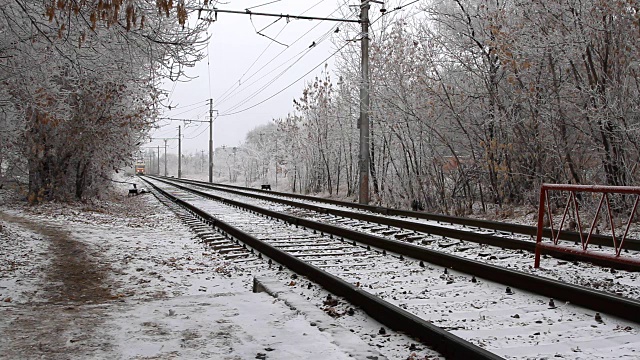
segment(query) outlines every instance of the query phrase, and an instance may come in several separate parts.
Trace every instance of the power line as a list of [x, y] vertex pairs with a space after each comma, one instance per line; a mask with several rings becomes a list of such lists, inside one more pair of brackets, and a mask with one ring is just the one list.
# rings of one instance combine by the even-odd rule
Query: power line
[[[240, 77], [237, 81], [233, 82], [231, 86], [223, 93], [218, 97], [218, 105], [222, 102], [228, 97], [227, 94], [233, 93], [233, 89], [236, 83], [239, 83], [238, 87], [241, 86], [240, 84], [243, 78], [266, 52], [270, 47], [273, 43], [269, 43], [247, 69]], [[286, 23], [285, 25], [275, 37], [276, 39], [287, 25]], [[247, 79], [248, 81], [253, 75]], [[283, 50], [280, 54], [285, 51]], [[289, 48], [287, 47], [285, 50]]]
[[171, 102], [170, 101], [177, 84], [176, 80], [175, 82], [174, 80], [172, 88], [168, 96], [167, 100], [170, 105]]
[[271, 99], [290, 87], [292, 86], [300, 80], [319, 67], [332, 57], [334, 56], [350, 43], [347, 42], [340, 48], [333, 53], [328, 57], [321, 62], [306, 73], [285, 87], [279, 91], [258, 103], [244, 109], [237, 111], [229, 113], [225, 113], [218, 115], [219, 117], [226, 116], [234, 115], [248, 110], [253, 108]]
[[[290, 87], [316, 69], [347, 46], [349, 44], [346, 43], [336, 51], [306, 73], [293, 82], [262, 101], [247, 108], [237, 111], [233, 111], [246, 103], [262, 92], [265, 89], [276, 81], [287, 71], [297, 63], [317, 45], [328, 38], [337, 27], [337, 24], [328, 32], [319, 38], [308, 48], [291, 58], [297, 58], [294, 62], [260, 89], [252, 94], [247, 98], [232, 107], [220, 116], [228, 116], [249, 110], [271, 99]], [[254, 13], [248, 11], [244, 13], [240, 12], [222, 11], [218, 12], [223, 12], [254, 15], [276, 16], [280, 19], [284, 18], [305, 19], [314, 19], [323, 21], [330, 20], [338, 21], [340, 19], [331, 18], [320, 18], [277, 14]], [[164, 118], [169, 121], [202, 122], [196, 120], [186, 119]], [[205, 106], [204, 104], [193, 109], [188, 110], [175, 115], [181, 114], [195, 110]], [[351, 20], [341, 19], [344, 22], [361, 22], [358, 20]], [[265, 67], [266, 65], [255, 72], [252, 77]], [[268, 62], [270, 63], [282, 53], [282, 52]], [[243, 74], [246, 75], [253, 65]], [[342, 6], [332, 12], [332, 14], [339, 10]], [[312, 29], [318, 26], [316, 25], [304, 35], [309, 33]], [[299, 37], [296, 41], [300, 40], [303, 37]], [[315, 6], [325, 0], [322, 0], [314, 6]], [[202, 130], [196, 137], [202, 134]], [[265, 77], [265, 76], [255, 81], [258, 81]], [[286, 62], [279, 67], [284, 66]], [[217, 10], [213, 10], [217, 14]], [[277, 68], [270, 72], [274, 72]]]
[[[283, 18], [280, 18], [277, 19], [269, 25], [264, 28], [258, 31], [253, 22], [253, 18], [251, 16], [250, 20], [255, 32], [259, 35], [265, 37], [273, 42], [283, 46], [288, 47], [289, 46], [272, 38], [262, 33], [262, 31], [266, 29], [277, 22]], [[281, 33], [284, 28], [283, 26], [283, 29], [279, 32]], [[286, 28], [286, 23], [285, 26]]]
[[[302, 54], [298, 58], [295, 62], [290, 65], [285, 69], [278, 74], [272, 79], [264, 85], [244, 99], [235, 105], [226, 110], [227, 113], [232, 111], [240, 107], [258, 95], [264, 90], [271, 85], [296, 64], [318, 44], [325, 40], [334, 32], [333, 28], [319, 38], [318, 37], [317, 42], [313, 42], [312, 46], [304, 50]], [[260, 80], [259, 78], [256, 82]]]
[[[229, 108], [227, 111], [232, 111], [237, 108], [243, 105], [252, 99], [256, 96], [262, 91], [271, 85], [276, 81], [290, 69], [295, 65], [306, 55], [318, 44], [326, 40], [334, 31], [337, 26], [336, 25], [326, 33], [318, 38], [313, 42], [311, 46], [302, 51], [288, 61], [297, 57], [294, 62], [278, 74], [272, 79], [251, 94], [247, 97], [235, 105]], [[252, 85], [261, 80], [268, 75], [282, 66], [286, 65], [287, 61], [248, 85]]]
[[162, 131], [161, 131], [157, 133], [154, 132], [155, 135], [158, 136], [164, 136], [169, 134], [170, 130], [164, 130]]
[[[218, 97], [218, 105], [224, 102], [230, 95], [228, 95], [229, 91], [233, 92], [236, 90], [232, 90], [237, 83], [239, 88], [241, 82], [244, 77], [258, 61], [264, 54], [273, 43], [269, 43], [269, 44], [260, 54], [238, 80], [231, 85], [227, 90]], [[289, 49], [289, 46], [275, 56], [259, 69], [245, 80], [248, 80], [255, 76], [259, 72], [271, 63], [283, 53]], [[296, 43], [310, 32], [322, 23], [318, 23], [309, 30], [299, 37], [289, 45], [290, 47]], [[301, 15], [306, 13], [320, 4], [326, 0], [320, 0], [315, 4], [303, 11]], [[341, 8], [343, 7], [341, 5], [339, 8], [331, 12], [328, 16], [331, 16]], [[284, 29], [287, 26], [285, 25], [275, 37], [276, 39]]]
[[383, 17], [389, 14], [402, 9], [418, 2], [423, 0], [415, 0], [410, 2], [396, 7], [391, 10], [385, 12], [380, 15], [380, 16], [370, 23], [370, 25], [372, 25]]
[[[195, 124], [189, 124], [185, 125], [184, 130], [183, 138], [190, 139], [189, 136], [194, 133], [196, 132], [204, 126], [205, 126], [205, 124], [199, 123]], [[188, 126], [191, 125], [193, 126]]]
[[[185, 140], [192, 140], [199, 137], [201, 135], [207, 130], [208, 130], [208, 127], [205, 127], [201, 132], [196, 135], [192, 137], [186, 137], [185, 135]], [[203, 124], [199, 125], [199, 128], [201, 125]], [[197, 128], [196, 129], [197, 131]]]
[[[237, 95], [250, 88], [250, 86], [260, 81], [275, 71], [286, 65], [291, 61], [295, 60], [293, 64], [292, 64], [279, 74], [276, 76], [279, 77], [280, 76], [299, 61], [304, 55], [310, 51], [309, 49], [304, 49], [290, 58], [280, 65], [274, 68], [270, 71], [252, 82], [246, 85], [243, 89], [236, 92], [232, 95], [228, 95], [227, 97], [222, 100], [218, 101], [217, 104], [219, 106]], [[272, 80], [269, 84], [273, 82]]]
[[252, 9], [255, 8], [260, 7], [271, 4], [276, 3], [282, 0], [273, 0], [275, 1], [270, 1], [270, 2], [259, 5], [254, 6], [246, 8], [246, 10]]
[[206, 102], [205, 104], [201, 105], [191, 109], [187, 110], [174, 114], [171, 115], [176, 116], [184, 114], [201, 108], [207, 106]]
[[207, 114], [208, 110], [209, 109], [205, 109], [203, 112], [199, 113], [195, 116], [196, 119], [200, 119], [204, 117]]
[[204, 100], [200, 101], [198, 101], [198, 102], [186, 105], [174, 107], [172, 106], [168, 106], [170, 107], [169, 111], [178, 110], [176, 109], [181, 109], [194, 106], [202, 103]]

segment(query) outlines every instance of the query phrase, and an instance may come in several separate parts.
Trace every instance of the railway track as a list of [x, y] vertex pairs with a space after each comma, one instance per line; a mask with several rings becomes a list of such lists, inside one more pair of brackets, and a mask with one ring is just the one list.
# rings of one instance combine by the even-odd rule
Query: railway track
[[[305, 195], [253, 189], [226, 184], [213, 184], [201, 181], [170, 178], [172, 180], [220, 189], [226, 189], [250, 196], [258, 195], [284, 199], [294, 199], [313, 204], [334, 205], [340, 208], [344, 208], [362, 210], [368, 213], [374, 213], [401, 218], [412, 218], [435, 222], [439, 225], [447, 224], [458, 225], [470, 229], [482, 229], [489, 230], [495, 234], [511, 235], [515, 234], [522, 235], [522, 238], [535, 238], [538, 229], [534, 226], [511, 223], [476, 219], [413, 211], [389, 208], [348, 202]], [[595, 245], [607, 247], [612, 247], [612, 241], [611, 236], [592, 234], [590, 242]], [[571, 242], [580, 242], [580, 233], [565, 230], [559, 235], [559, 239]], [[640, 240], [628, 238], [624, 247], [629, 250], [640, 251]], [[501, 243], [507, 247], [511, 244], [524, 249], [528, 245], [522, 245], [517, 241]], [[551, 237], [550, 229], [545, 229], [542, 236]]]
[[[639, 349], [635, 324], [594, 312], [608, 312], [639, 323], [639, 302], [448, 255], [436, 253], [405, 242], [393, 241], [376, 236], [268, 210], [183, 187], [153, 180], [156, 185], [172, 192], [176, 202], [189, 207], [206, 222], [218, 230], [209, 234], [213, 246], [229, 246], [218, 250], [236, 251], [244, 261], [275, 261], [311, 279], [335, 294], [343, 297], [381, 322], [411, 334], [452, 358], [485, 358], [496, 358], [488, 350], [502, 356], [511, 357], [568, 354], [586, 351], [607, 358], [607, 349], [600, 349], [593, 341], [606, 333], [618, 352], [631, 353]], [[559, 298], [588, 306], [591, 310], [559, 302]], [[350, 309], [337, 307], [333, 310], [339, 315], [349, 314]], [[523, 287], [539, 290], [545, 297], [525, 291]], [[549, 289], [559, 296], [554, 300], [547, 298]], [[465, 272], [451, 271], [451, 267]], [[305, 291], [313, 292], [313, 286]]]
[[[411, 236], [411, 231], [431, 235], [435, 235], [509, 249], [523, 250], [534, 253], [536, 244], [531, 240], [538, 230], [534, 227], [507, 223], [416, 212], [349, 203], [294, 194], [274, 193], [260, 190], [241, 188], [229, 185], [211, 184], [198, 181], [181, 179], [169, 179], [173, 181], [191, 184], [235, 194], [270, 201], [336, 216], [372, 222], [406, 231], [396, 236], [406, 236], [410, 240], [420, 240], [420, 237]], [[610, 259], [595, 259], [586, 257], [578, 252], [571, 254], [546, 248], [543, 253], [568, 261], [587, 261], [600, 266], [629, 271], [640, 271], [640, 265], [636, 262], [617, 262]], [[559, 236], [569, 245], [578, 249], [579, 233], [564, 231]], [[611, 238], [603, 235], [594, 236], [591, 242], [599, 247], [611, 247], [613, 243]], [[640, 241], [628, 238], [625, 242], [625, 251], [633, 250], [633, 256], [639, 256]], [[549, 236], [549, 229], [544, 232]]]
[[[436, 223], [427, 223], [423, 220], [419, 220], [368, 214], [362, 211], [350, 211], [304, 203], [300, 204], [290, 200], [273, 199], [267, 195], [251, 196], [242, 191], [220, 191], [218, 187], [190, 181], [181, 181], [181, 183], [191, 184], [213, 194], [277, 211], [284, 211], [299, 217], [385, 238], [418, 245], [431, 251], [448, 253], [454, 255], [553, 279], [560, 281], [604, 291], [640, 301], [640, 273], [629, 273], [578, 261], [556, 260], [551, 258], [544, 260], [542, 268], [533, 269], [533, 242], [521, 239], [513, 240], [513, 235], [503, 233], [497, 234], [492, 229], [453, 229], [440, 226]], [[175, 178], [166, 180], [176, 182]], [[558, 295], [550, 293], [550, 297]]]

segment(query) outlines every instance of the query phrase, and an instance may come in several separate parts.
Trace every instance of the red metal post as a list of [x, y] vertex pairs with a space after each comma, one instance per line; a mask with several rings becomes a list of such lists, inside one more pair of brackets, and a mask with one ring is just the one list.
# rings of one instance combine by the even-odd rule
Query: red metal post
[[575, 214], [576, 216], [577, 229], [579, 234], [581, 245], [582, 246], [584, 246], [585, 240], [583, 234], [582, 226], [582, 222], [579, 213], [579, 207], [577, 202], [577, 198], [574, 190], [573, 192], [572, 190], [571, 194], [573, 198]]
[[541, 252], [540, 246], [542, 239], [544, 220], [545, 209], [546, 195], [546, 190], [541, 186], [540, 193], [539, 206], [538, 221], [536, 241], [535, 255], [535, 259], [534, 268], [539, 268], [540, 264], [540, 260]]
[[634, 203], [633, 209], [630, 214], [630, 216], [627, 222], [626, 228], [623, 236], [622, 237], [620, 244], [618, 248], [616, 248], [616, 256], [619, 256], [622, 249], [622, 247], [628, 233], [632, 220], [637, 208], [639, 200], [640, 200], [640, 195], [635, 197], [637, 198], [636, 199]]
[[598, 208], [594, 217], [592, 223], [589, 233], [585, 242], [583, 245], [583, 250], [586, 250], [590, 241], [591, 238], [594, 230], [596, 226], [596, 223], [600, 213], [604, 199], [606, 194], [604, 193], [603, 192], [600, 201], [598, 205]]

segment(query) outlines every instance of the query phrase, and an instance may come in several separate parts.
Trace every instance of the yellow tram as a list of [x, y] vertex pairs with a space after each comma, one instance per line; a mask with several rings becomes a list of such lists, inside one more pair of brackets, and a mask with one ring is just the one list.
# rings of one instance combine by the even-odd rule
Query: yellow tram
[[144, 175], [145, 173], [145, 166], [144, 162], [140, 162], [140, 161], [135, 163], [135, 174], [138, 175]]

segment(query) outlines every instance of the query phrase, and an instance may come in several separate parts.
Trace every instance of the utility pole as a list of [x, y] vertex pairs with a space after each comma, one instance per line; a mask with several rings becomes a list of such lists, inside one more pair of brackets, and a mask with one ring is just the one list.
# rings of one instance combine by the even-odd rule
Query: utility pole
[[167, 174], [167, 143], [168, 139], [163, 139], [164, 141], [164, 175], [166, 178]]
[[233, 165], [233, 180], [231, 181], [235, 182], [236, 180], [235, 171], [236, 173], [236, 155], [237, 147], [233, 147], [233, 158], [234, 156]]
[[359, 125], [360, 133], [359, 180], [359, 204], [369, 204], [369, 169], [370, 165], [369, 146], [369, 108], [370, 104], [369, 89], [369, 11], [370, 6], [369, 0], [361, 0], [361, 11], [360, 18], [362, 31], [361, 48], [361, 77], [360, 100], [360, 114]]
[[178, 126], [178, 132], [179, 130], [178, 137], [178, 178], [181, 178], [182, 173], [181, 168], [181, 126]]
[[275, 138], [275, 190], [277, 190], [278, 178], [278, 173], [277, 175], [278, 167], [278, 147], [277, 138]]
[[[368, 204], [370, 200], [369, 187], [370, 155], [369, 148], [370, 142], [369, 125], [370, 98], [369, 61], [369, 15], [370, 3], [377, 3], [383, 5], [380, 11], [384, 14], [387, 10], [384, 8], [384, 1], [376, 0], [361, 0], [360, 6], [361, 10], [359, 20], [331, 18], [324, 18], [253, 12], [247, 10], [241, 11], [224, 10], [215, 8], [211, 9], [199, 8], [198, 11], [206, 11], [214, 14], [216, 21], [218, 13], [239, 14], [253, 16], [264, 16], [291, 19], [321, 20], [328, 21], [334, 21], [348, 23], [361, 23], [362, 34], [361, 45], [361, 76], [360, 99], [360, 117], [358, 122], [358, 126], [360, 130], [359, 167], [359, 203], [364, 204]], [[212, 140], [210, 140], [210, 182], [212, 182]], [[210, 124], [212, 129], [212, 100], [210, 100]], [[396, 9], [402, 8], [402, 5]]]
[[[264, 163], [264, 159], [262, 159], [261, 170], [261, 175], [263, 179], [264, 182], [267, 182], [266, 177], [266, 171]], [[263, 139], [264, 134], [262, 133], [259, 134], [260, 140], [260, 142], [259, 143], [261, 148], [264, 148]]]
[[209, 125], [210, 129], [209, 144], [209, 183], [213, 183], [213, 99], [209, 99], [210, 105], [209, 116], [210, 114]]
[[204, 155], [204, 150], [201, 150], [200, 165], [201, 165], [200, 169], [200, 173], [204, 172], [203, 171]]
[[[174, 140], [178, 138], [150, 138], [153, 140], [164, 140], [164, 176], [167, 176], [167, 147], [167, 141], [170, 140]], [[159, 176], [161, 175], [160, 168], [160, 146], [157, 146], [158, 156], [157, 175]]]

